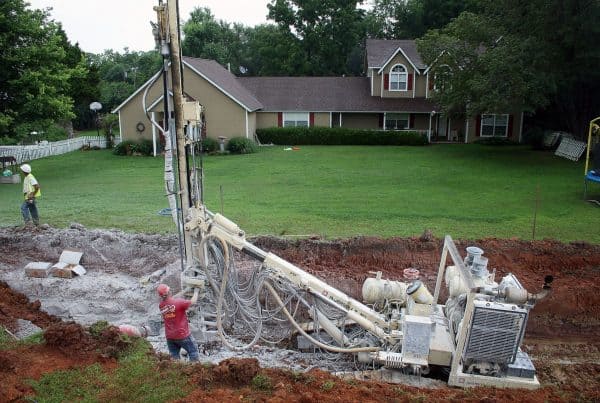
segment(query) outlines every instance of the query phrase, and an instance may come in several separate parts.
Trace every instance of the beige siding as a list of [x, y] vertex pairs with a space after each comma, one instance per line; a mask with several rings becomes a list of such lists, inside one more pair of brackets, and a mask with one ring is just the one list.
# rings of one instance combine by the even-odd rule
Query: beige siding
[[274, 127], [278, 127], [278, 112], [256, 112], [256, 125], [257, 129]]
[[[413, 76], [413, 80], [417, 80], [419, 77], [417, 73], [412, 66], [409, 61], [405, 58], [403, 54], [399, 52], [390, 62], [386, 65], [384, 70], [380, 76], [380, 81], [379, 85], [381, 85], [381, 80], [383, 80], [383, 76], [390, 73], [390, 71], [395, 65], [400, 64], [404, 65], [406, 67], [408, 74]], [[413, 98], [413, 90], [401, 91], [390, 91], [384, 89], [383, 92], [382, 97], [397, 98], [397, 97], [404, 98]], [[413, 89], [415, 84], [413, 81]]]
[[426, 97], [426, 76], [424, 75], [416, 75], [415, 78], [415, 97], [419, 98], [423, 98]]
[[342, 117], [342, 127], [346, 128], [359, 129], [377, 129], [379, 125], [379, 114], [368, 114], [348, 113], [344, 113]]
[[255, 112], [249, 112], [248, 115], [248, 138], [253, 139], [256, 131], [257, 125], [257, 113]]
[[414, 118], [414, 127], [411, 127], [411, 129], [420, 130], [428, 130], [429, 128], [429, 115], [427, 114], [413, 114]]
[[314, 113], [314, 126], [329, 127], [330, 127], [330, 113], [326, 112], [322, 112], [320, 113]]
[[[152, 140], [152, 127], [143, 110], [142, 101], [144, 91], [140, 91], [125, 105], [121, 108], [119, 112], [121, 136], [122, 136], [123, 140], [130, 140], [135, 141], [143, 139]], [[150, 89], [146, 100], [147, 106], [153, 102], [162, 95], [162, 81], [158, 80]], [[141, 122], [145, 127], [144, 131], [139, 132], [136, 127]]]
[[[205, 113], [208, 137], [216, 138], [223, 136], [230, 138], [239, 136], [253, 138], [256, 125], [256, 118], [254, 113], [248, 113], [248, 122], [245, 109], [203, 78], [188, 69], [184, 69], [185, 93], [201, 103], [205, 108]], [[152, 139], [152, 131], [151, 124], [144, 114], [142, 104], [143, 90], [137, 94], [125, 105], [119, 110], [121, 133], [124, 140]], [[149, 90], [147, 100], [147, 108], [162, 95], [162, 80], [158, 80]], [[162, 119], [162, 101], [152, 109]], [[141, 134], [135, 129], [139, 121], [145, 125], [145, 129]]]
[[[246, 137], [246, 114], [245, 109], [210, 83], [189, 69], [184, 69], [185, 92], [200, 102], [205, 108], [205, 117], [208, 137], [216, 138], [223, 136], [230, 138], [239, 136]], [[254, 134], [250, 132], [250, 137]]]

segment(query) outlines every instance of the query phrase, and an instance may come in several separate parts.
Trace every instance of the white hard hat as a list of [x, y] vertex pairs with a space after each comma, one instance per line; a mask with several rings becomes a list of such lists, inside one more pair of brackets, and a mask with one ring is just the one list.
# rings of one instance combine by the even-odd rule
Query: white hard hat
[[31, 173], [31, 166], [28, 164], [22, 164], [20, 168], [23, 172], [27, 173]]

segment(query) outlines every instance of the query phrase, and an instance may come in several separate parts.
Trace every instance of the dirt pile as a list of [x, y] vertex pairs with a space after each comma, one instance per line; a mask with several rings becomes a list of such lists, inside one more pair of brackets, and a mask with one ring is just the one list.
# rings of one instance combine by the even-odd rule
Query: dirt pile
[[[195, 391], [181, 401], [269, 401], [273, 402], [360, 401], [365, 402], [443, 400], [468, 401], [600, 401], [600, 287], [597, 279], [600, 272], [600, 246], [580, 242], [565, 244], [550, 240], [528, 242], [520, 240], [481, 239], [455, 242], [462, 253], [466, 246], [475, 245], [483, 248], [497, 279], [512, 271], [530, 292], [538, 292], [547, 273], [555, 276], [551, 295], [535, 307], [529, 318], [524, 348], [532, 357], [542, 388], [536, 391], [508, 390], [481, 388], [470, 390], [447, 388], [434, 389], [374, 382], [346, 381], [320, 370], [298, 371], [260, 367], [254, 358], [228, 359], [216, 365], [204, 364], [181, 366], [180, 370], [193, 385]], [[118, 231], [88, 230], [76, 225], [64, 231], [47, 227], [32, 232], [8, 228], [0, 228], [0, 278], [10, 279], [9, 285], [0, 281], [0, 324], [12, 331], [17, 325], [17, 319], [27, 319], [46, 331], [46, 344], [23, 347], [8, 351], [0, 351], [0, 401], [23, 400], [31, 391], [25, 379], [38, 379], [43, 373], [99, 362], [108, 367], [116, 365], [113, 356], [120, 347], [120, 337], [110, 328], [105, 332], [94, 333], [69, 319], [74, 311], [67, 312], [62, 318], [44, 312], [38, 300], [50, 291], [65, 299], [92, 299], [94, 293], [103, 295], [91, 305], [102, 304], [108, 295], [118, 301], [127, 301], [122, 306], [144, 316], [146, 311], [139, 305], [155, 296], [139, 284], [140, 280], [156, 271], [176, 264], [178, 255], [176, 238], [124, 233]], [[259, 238], [254, 241], [262, 249], [279, 255], [355, 297], [359, 297], [363, 280], [380, 270], [387, 279], [402, 280], [404, 269], [411, 267], [419, 270], [421, 279], [433, 290], [444, 240], [426, 237], [395, 239], [361, 238], [333, 241], [314, 239], [291, 241], [272, 238]], [[60, 284], [53, 279], [32, 280], [18, 274], [29, 261], [56, 261], [64, 248], [78, 248], [84, 252], [83, 263], [88, 270], [87, 276], [97, 283], [95, 289], [77, 289], [77, 280]], [[27, 296], [14, 291], [17, 287], [27, 290]], [[74, 309], [82, 311], [82, 307], [76, 304]]]

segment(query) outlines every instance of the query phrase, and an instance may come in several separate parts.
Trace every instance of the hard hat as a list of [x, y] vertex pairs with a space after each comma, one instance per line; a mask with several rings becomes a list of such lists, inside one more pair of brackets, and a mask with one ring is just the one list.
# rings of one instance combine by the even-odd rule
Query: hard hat
[[157, 288], [157, 293], [158, 291], [159, 296], [164, 296], [168, 294], [170, 290], [170, 288], [168, 285], [164, 284], [160, 284]]
[[23, 172], [27, 173], [31, 173], [31, 166], [28, 164], [24, 164], [20, 166], [20, 168]]

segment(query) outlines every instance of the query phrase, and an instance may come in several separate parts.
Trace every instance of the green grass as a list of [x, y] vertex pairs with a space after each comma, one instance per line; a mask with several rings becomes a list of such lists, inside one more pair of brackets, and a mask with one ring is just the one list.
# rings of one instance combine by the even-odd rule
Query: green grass
[[[250, 235], [317, 235], [333, 238], [361, 235], [389, 237], [419, 235], [427, 228], [437, 236], [451, 235], [455, 238], [472, 239], [488, 237], [531, 239], [533, 218], [538, 197], [536, 239], [552, 238], [564, 241], [581, 240], [600, 243], [600, 212], [597, 206], [583, 201], [583, 162], [572, 162], [552, 154], [514, 146], [497, 147], [478, 145], [437, 145], [428, 147], [333, 147], [305, 146], [299, 151], [284, 151], [282, 147], [262, 148], [259, 153], [246, 155], [211, 156], [204, 159], [206, 202], [211, 211], [220, 212], [222, 188], [224, 213]], [[157, 215], [158, 210], [168, 206], [163, 183], [163, 158], [117, 157], [106, 151], [77, 152], [32, 162], [34, 173], [41, 183], [43, 196], [38, 205], [43, 222], [60, 228], [77, 221], [88, 227], [111, 228], [158, 233], [173, 232], [175, 227], [170, 218]], [[19, 225], [21, 220], [19, 212], [21, 185], [0, 185], [0, 224]], [[599, 194], [600, 188], [595, 186], [592, 193]]]
[[187, 382], [187, 378], [173, 368], [157, 371], [157, 358], [148, 353], [150, 348], [147, 342], [140, 340], [129, 352], [119, 359], [119, 366], [114, 371], [108, 372], [104, 371], [100, 365], [96, 364], [83, 368], [57, 371], [44, 375], [39, 381], [29, 380], [29, 384], [35, 389], [35, 402], [57, 402], [78, 401], [87, 402], [110, 401], [119, 402], [123, 401], [132, 402], [163, 402], [185, 397], [190, 391], [190, 387]]

